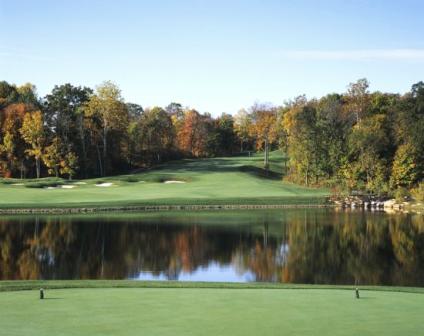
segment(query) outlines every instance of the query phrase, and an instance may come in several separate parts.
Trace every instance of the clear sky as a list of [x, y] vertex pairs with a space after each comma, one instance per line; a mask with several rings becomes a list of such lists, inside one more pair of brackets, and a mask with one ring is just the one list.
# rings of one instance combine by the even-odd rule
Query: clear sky
[[370, 79], [372, 90], [404, 92], [414, 83], [424, 79], [424, 0], [282, 0], [278, 1], [264, 0], [177, 0], [173, 1], [89, 0], [0, 0], [0, 78], [19, 85], [29, 81], [36, 84], [40, 95], [44, 96], [57, 84], [69, 83], [93, 87], [104, 80], [112, 80], [120, 86], [125, 100], [147, 106], [159, 105], [164, 106], [173, 101], [215, 114], [226, 112], [232, 113], [257, 101], [278, 104], [301, 94], [316, 98], [331, 92], [344, 92], [348, 83], [363, 77]]

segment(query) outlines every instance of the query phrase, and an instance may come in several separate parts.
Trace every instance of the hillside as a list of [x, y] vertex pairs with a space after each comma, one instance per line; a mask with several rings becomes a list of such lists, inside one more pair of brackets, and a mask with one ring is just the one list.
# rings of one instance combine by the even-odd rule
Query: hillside
[[277, 152], [272, 152], [270, 159], [271, 169], [269, 173], [262, 169], [262, 156], [258, 155], [249, 156], [176, 161], [164, 164], [146, 172], [95, 179], [71, 181], [52, 179], [29, 180], [5, 179], [0, 182], [0, 208], [30, 207], [122, 206], [147, 204], [156, 205], [185, 204], [298, 204], [321, 202], [327, 191], [322, 189], [311, 189], [283, 182], [281, 173], [284, 160], [283, 156]]

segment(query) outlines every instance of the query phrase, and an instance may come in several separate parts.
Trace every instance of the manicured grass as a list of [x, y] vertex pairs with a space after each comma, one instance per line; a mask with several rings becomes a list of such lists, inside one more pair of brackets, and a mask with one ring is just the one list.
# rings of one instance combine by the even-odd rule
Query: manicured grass
[[[177, 161], [160, 166], [153, 170], [144, 173], [78, 181], [73, 182], [74, 189], [48, 189], [43, 187], [57, 184], [57, 180], [51, 179], [44, 181], [40, 181], [41, 188], [34, 188], [35, 181], [4, 180], [0, 184], [0, 208], [73, 207], [118, 206], [155, 205], [207, 204], [296, 204], [323, 203], [328, 190], [307, 188], [283, 182], [281, 173], [284, 160], [281, 154], [274, 152], [271, 156], [271, 171], [267, 174], [262, 168], [262, 156], [221, 158]], [[112, 183], [112, 186], [100, 187], [95, 185], [101, 183]], [[163, 183], [166, 181], [181, 181], [186, 183]]]
[[45, 290], [46, 300], [38, 300], [38, 290], [0, 292], [0, 335], [20, 335], [173, 335], [419, 335], [422, 331], [422, 317], [424, 313], [424, 295], [420, 294], [386, 291], [361, 291], [361, 299], [355, 299], [352, 290], [314, 288], [310, 286], [305, 289], [263, 288], [259, 285], [254, 289], [247, 289], [237, 285], [226, 288], [196, 288], [196, 283], [190, 288], [81, 288]]

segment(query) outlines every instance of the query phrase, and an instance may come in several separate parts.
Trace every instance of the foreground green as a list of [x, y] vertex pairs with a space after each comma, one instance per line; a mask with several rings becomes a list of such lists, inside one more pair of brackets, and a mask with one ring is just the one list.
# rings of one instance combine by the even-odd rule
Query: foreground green
[[197, 288], [191, 284], [190, 288], [113, 288], [83, 288], [46, 290], [46, 300], [38, 300], [38, 290], [0, 292], [0, 334], [9, 335], [153, 335], [337, 335], [418, 335], [422, 330], [422, 317], [424, 313], [424, 294], [387, 291], [361, 291], [361, 300], [355, 299], [352, 290], [332, 289], [284, 289], [284, 287], [247, 289], [236, 285], [232, 288]]
[[258, 155], [250, 157], [238, 157], [176, 161], [160, 166], [153, 170], [136, 174], [78, 181], [68, 183], [71, 188], [67, 189], [61, 188], [54, 189], [36, 188], [38, 182], [21, 180], [7, 181], [3, 180], [0, 184], [0, 208], [65, 207], [120, 206], [153, 205], [208, 204], [298, 204], [323, 203], [328, 190], [307, 188], [283, 182], [281, 174], [283, 167], [284, 157], [275, 151], [271, 156], [271, 170], [268, 174], [262, 168], [262, 157]]

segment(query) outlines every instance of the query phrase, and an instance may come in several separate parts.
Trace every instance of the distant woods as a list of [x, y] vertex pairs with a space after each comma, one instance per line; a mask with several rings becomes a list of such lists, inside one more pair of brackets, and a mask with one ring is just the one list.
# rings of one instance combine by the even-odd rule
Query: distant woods
[[341, 186], [350, 189], [359, 189], [379, 193], [399, 188], [412, 188], [424, 178], [424, 83], [420, 82], [412, 86], [411, 91], [403, 95], [368, 91], [368, 80], [362, 79], [350, 85], [344, 94], [330, 94], [319, 99], [307, 99], [303, 95], [281, 106], [273, 106], [256, 104], [233, 115], [224, 113], [216, 118], [174, 102], [165, 107], [144, 108], [139, 105], [125, 102], [118, 87], [112, 82], [105, 82], [93, 89], [69, 84], [54, 87], [51, 93], [42, 98], [38, 97], [34, 85], [15, 86], [4, 81], [0, 83], [0, 175], [4, 177], [35, 177], [52, 176], [72, 178], [77, 177], [83, 178], [116, 174], [150, 166], [173, 159], [232, 155], [247, 151], [264, 151], [264, 169], [269, 167], [269, 150], [280, 148], [287, 154], [288, 160], [284, 173], [287, 180], [307, 185]]

